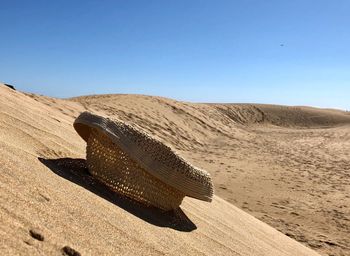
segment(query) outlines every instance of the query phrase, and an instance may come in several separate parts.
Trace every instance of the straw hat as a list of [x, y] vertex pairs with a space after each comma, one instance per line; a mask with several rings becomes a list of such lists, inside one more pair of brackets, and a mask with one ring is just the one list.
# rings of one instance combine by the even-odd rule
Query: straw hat
[[77, 132], [87, 143], [87, 162], [89, 171], [115, 190], [120, 193], [141, 202], [166, 210], [175, 209], [180, 205], [184, 197], [187, 196], [210, 202], [213, 195], [213, 187], [210, 175], [205, 171], [193, 166], [177, 154], [169, 147], [152, 137], [146, 134], [135, 127], [118, 120], [113, 120], [96, 115], [88, 112], [84, 112], [74, 121], [74, 127]]

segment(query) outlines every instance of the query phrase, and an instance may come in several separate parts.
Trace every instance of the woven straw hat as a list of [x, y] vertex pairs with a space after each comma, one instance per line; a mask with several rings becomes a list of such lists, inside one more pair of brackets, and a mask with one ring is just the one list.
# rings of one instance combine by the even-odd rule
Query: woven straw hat
[[152, 137], [146, 134], [135, 127], [118, 120], [113, 120], [87, 112], [83, 112], [74, 122], [74, 127], [77, 132], [87, 143], [87, 162], [89, 171], [115, 190], [120, 193], [141, 202], [166, 210], [175, 209], [180, 205], [184, 197], [187, 196], [210, 202], [213, 195], [213, 186], [210, 175], [205, 171], [197, 168], [193, 166], [177, 154], [169, 147]]

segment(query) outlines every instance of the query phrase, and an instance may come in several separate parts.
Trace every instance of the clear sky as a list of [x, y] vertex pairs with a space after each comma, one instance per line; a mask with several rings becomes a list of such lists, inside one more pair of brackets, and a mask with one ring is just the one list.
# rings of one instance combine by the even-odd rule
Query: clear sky
[[114, 93], [134, 93], [165, 96], [181, 100], [200, 102], [252, 102], [294, 105], [307, 105], [350, 109], [350, 0], [226, 0], [184, 0], [168, 1], [164, 0], [76, 1], [0, 1], [0, 29], [1, 33], [0, 48], [0, 81], [16, 85], [18, 89], [50, 96], [63, 97], [91, 94]]

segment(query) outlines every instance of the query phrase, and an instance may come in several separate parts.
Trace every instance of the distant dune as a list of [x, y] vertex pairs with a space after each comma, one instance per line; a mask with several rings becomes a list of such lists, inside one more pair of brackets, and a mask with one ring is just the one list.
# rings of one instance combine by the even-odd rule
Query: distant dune
[[[108, 254], [133, 255], [317, 255], [311, 248], [322, 254], [345, 255], [350, 254], [350, 186], [350, 116], [347, 112], [306, 107], [293, 107], [251, 104], [195, 104], [158, 97], [135, 95], [101, 95], [80, 97], [64, 100], [15, 91], [0, 84], [0, 201], [1, 233], [0, 251], [2, 255], [52, 255], [69, 250], [77, 251], [84, 255]], [[213, 178], [217, 195], [211, 204], [187, 198], [181, 206], [182, 211], [165, 214], [119, 197], [87, 174], [84, 162], [85, 145], [71, 126], [76, 116], [86, 110], [132, 123], [171, 146], [192, 163], [209, 171]]]

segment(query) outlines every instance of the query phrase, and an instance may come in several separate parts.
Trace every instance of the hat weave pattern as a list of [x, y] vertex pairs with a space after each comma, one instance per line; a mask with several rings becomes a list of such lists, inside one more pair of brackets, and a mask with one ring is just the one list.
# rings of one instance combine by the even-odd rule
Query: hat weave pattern
[[146, 172], [138, 163], [133, 160], [126, 154], [104, 134], [93, 129], [87, 143], [87, 164], [90, 172], [118, 193], [129, 197], [145, 204], [154, 206], [166, 210], [177, 208], [181, 203], [185, 195], [176, 189], [168, 185]]
[[79, 135], [87, 142], [87, 160], [90, 172], [111, 186], [117, 191], [139, 201], [156, 206], [163, 209], [173, 209], [180, 205], [184, 196], [188, 196], [207, 201], [212, 201], [213, 187], [210, 175], [205, 171], [192, 166], [176, 153], [171, 148], [136, 128], [119, 120], [113, 120], [99, 116], [84, 111], [75, 121], [74, 126]]

